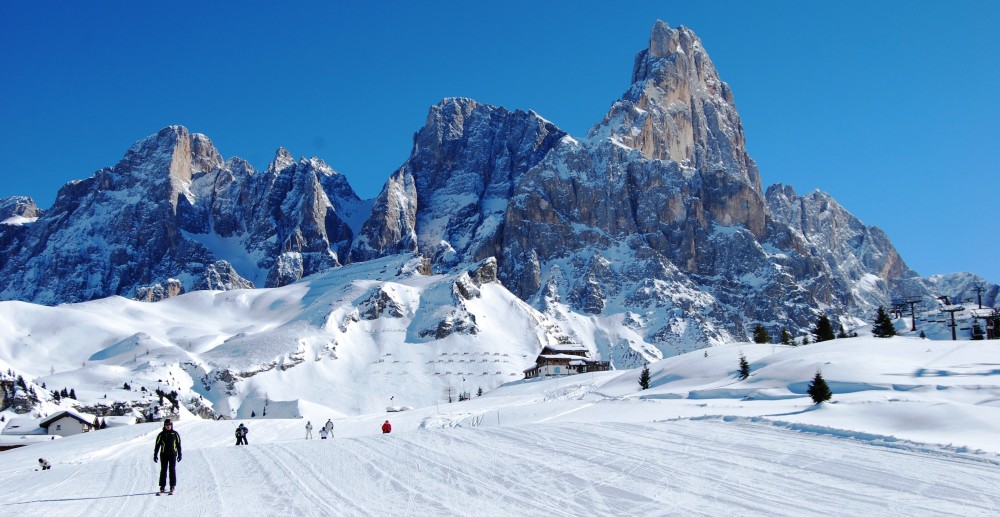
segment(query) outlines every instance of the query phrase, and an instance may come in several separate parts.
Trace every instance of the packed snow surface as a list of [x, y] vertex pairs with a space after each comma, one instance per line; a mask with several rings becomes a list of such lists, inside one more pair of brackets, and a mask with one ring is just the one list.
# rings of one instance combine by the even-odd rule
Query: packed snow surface
[[[520, 515], [996, 515], [1000, 504], [1000, 352], [995, 342], [946, 342], [904, 338], [881, 339], [861, 337], [794, 347], [742, 343], [701, 350], [650, 364], [652, 387], [639, 390], [639, 370], [610, 371], [546, 380], [513, 382], [468, 401], [387, 413], [369, 413], [338, 418], [324, 407], [306, 406], [302, 418], [209, 421], [186, 415], [176, 424], [184, 445], [177, 495], [155, 498], [158, 468], [151, 460], [158, 423], [123, 426], [40, 443], [0, 453], [0, 514], [14, 515]], [[804, 390], [818, 368], [835, 393], [831, 402], [814, 406]], [[335, 417], [334, 439], [305, 441], [305, 421], [312, 421], [315, 435], [329, 416]], [[249, 446], [234, 447], [233, 430], [240, 421], [250, 427]], [[736, 375], [740, 352], [751, 362], [752, 376], [744, 381]], [[35, 471], [39, 456], [53, 462], [51, 471]], [[379, 429], [385, 419], [392, 420], [393, 432], [384, 436]]]

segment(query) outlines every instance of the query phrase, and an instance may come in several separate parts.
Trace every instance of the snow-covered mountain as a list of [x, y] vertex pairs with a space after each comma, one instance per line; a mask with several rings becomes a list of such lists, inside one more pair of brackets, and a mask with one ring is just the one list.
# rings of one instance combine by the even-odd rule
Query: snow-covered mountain
[[[746, 339], [758, 323], [777, 336], [783, 327], [798, 335], [808, 330], [822, 314], [847, 330], [872, 319], [875, 307], [914, 297], [932, 307], [938, 296], [967, 284], [920, 279], [905, 263], [882, 230], [863, 223], [819, 190], [803, 197], [782, 184], [763, 189], [759, 171], [749, 155], [732, 90], [721, 79], [699, 38], [690, 29], [655, 23], [647, 47], [636, 55], [629, 88], [585, 137], [573, 137], [535, 113], [484, 105], [470, 99], [449, 98], [432, 107], [408, 158], [373, 200], [360, 200], [343, 177], [318, 158], [296, 160], [281, 148], [265, 172], [257, 172], [241, 158], [224, 159], [207, 137], [174, 125], [136, 143], [118, 164], [63, 187], [53, 207], [41, 212], [25, 197], [0, 202], [0, 298], [51, 305], [113, 296], [155, 301], [191, 291], [278, 287], [352, 263], [422, 257], [421, 271], [456, 276], [494, 259], [498, 287], [546, 316], [568, 340], [583, 345], [620, 368], [706, 346]], [[422, 301], [422, 311], [442, 310], [453, 310], [444, 297]], [[454, 328], [471, 329], [478, 324], [459, 311], [450, 319]], [[996, 300], [997, 286], [987, 285], [987, 300]], [[362, 313], [361, 299], [351, 305]]]
[[[250, 417], [251, 413], [296, 416], [312, 405], [326, 407], [345, 415], [384, 409], [393, 396], [400, 405], [434, 405], [449, 388], [456, 399], [460, 392], [489, 391], [509, 381], [521, 379], [543, 346], [569, 341], [558, 325], [502, 287], [496, 280], [496, 262], [490, 257], [472, 269], [426, 276], [421, 259], [395, 256], [328, 270], [282, 288], [192, 292], [151, 304], [119, 297], [50, 307], [20, 302], [0, 302], [0, 366], [13, 366], [28, 382], [75, 389], [78, 401], [94, 413], [148, 414], [155, 390], [177, 391], [186, 410], [207, 416]], [[19, 411], [53, 411], [55, 406], [27, 406]], [[43, 388], [37, 391], [40, 401], [52, 401]], [[125, 406], [112, 409], [112, 402], [126, 402]]]

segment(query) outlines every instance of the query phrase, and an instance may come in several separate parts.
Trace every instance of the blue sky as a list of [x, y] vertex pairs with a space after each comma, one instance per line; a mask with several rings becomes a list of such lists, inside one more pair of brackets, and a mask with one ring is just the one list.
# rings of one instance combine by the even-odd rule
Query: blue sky
[[582, 137], [628, 87], [634, 54], [647, 45], [654, 20], [690, 27], [700, 36], [723, 79], [731, 85], [744, 125], [750, 154], [758, 163], [764, 185], [784, 182], [802, 193], [823, 189], [867, 224], [884, 228], [909, 266], [924, 275], [970, 270], [1000, 283], [997, 197], [1000, 193], [1000, 1], [928, 2], [638, 2], [623, 8], [619, 2], [516, 1], [500, 2], [378, 2], [299, 2], [277, 8], [273, 2], [5, 2], [0, 11], [0, 148], [3, 157], [0, 196], [29, 195], [48, 208], [62, 184], [116, 163], [133, 142], [174, 123], [209, 136], [225, 157], [241, 156], [262, 170], [280, 145], [296, 156], [318, 156], [345, 175], [362, 198], [375, 196], [388, 176], [408, 158], [413, 134], [423, 125], [428, 107], [447, 96], [462, 96], [513, 109], [532, 109], [572, 134]]

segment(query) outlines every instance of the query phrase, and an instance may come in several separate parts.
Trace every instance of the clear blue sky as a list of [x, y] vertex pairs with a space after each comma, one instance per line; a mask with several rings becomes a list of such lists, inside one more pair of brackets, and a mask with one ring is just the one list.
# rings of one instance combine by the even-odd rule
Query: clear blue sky
[[746, 129], [749, 153], [758, 163], [765, 186], [778, 182], [793, 185], [800, 194], [823, 189], [867, 224], [883, 227], [910, 266], [923, 275], [970, 270], [1000, 283], [1000, 209], [996, 208], [1000, 189], [1000, 1], [921, 2], [587, 2], [583, 1], [401, 2], [296, 2], [284, 7], [272, 2], [39, 2], [7, 2], [0, 9], [0, 105], [1, 196], [30, 195], [45, 209], [63, 184], [117, 162], [132, 143], [172, 123], [209, 135], [225, 157], [241, 156], [262, 170], [282, 145], [296, 156], [318, 156], [347, 176], [361, 197], [375, 197], [387, 177], [408, 158], [413, 134], [423, 125], [428, 107], [447, 96], [463, 96], [512, 109], [532, 109], [574, 135], [583, 136], [628, 86], [634, 54], [646, 46], [655, 19], [692, 28], [702, 39], [723, 79], [731, 85]]

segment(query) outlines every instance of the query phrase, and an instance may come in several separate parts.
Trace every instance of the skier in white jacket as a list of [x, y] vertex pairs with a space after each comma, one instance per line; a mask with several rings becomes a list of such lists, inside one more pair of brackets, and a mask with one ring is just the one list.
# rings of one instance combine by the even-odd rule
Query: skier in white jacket
[[312, 431], [313, 427], [311, 423], [312, 422], [307, 421], [307, 423], [305, 427], [306, 431], [306, 438], [307, 440], [312, 439]]
[[325, 424], [325, 428], [329, 434], [331, 438], [333, 437], [334, 425], [331, 419], [328, 419], [327, 423]]

